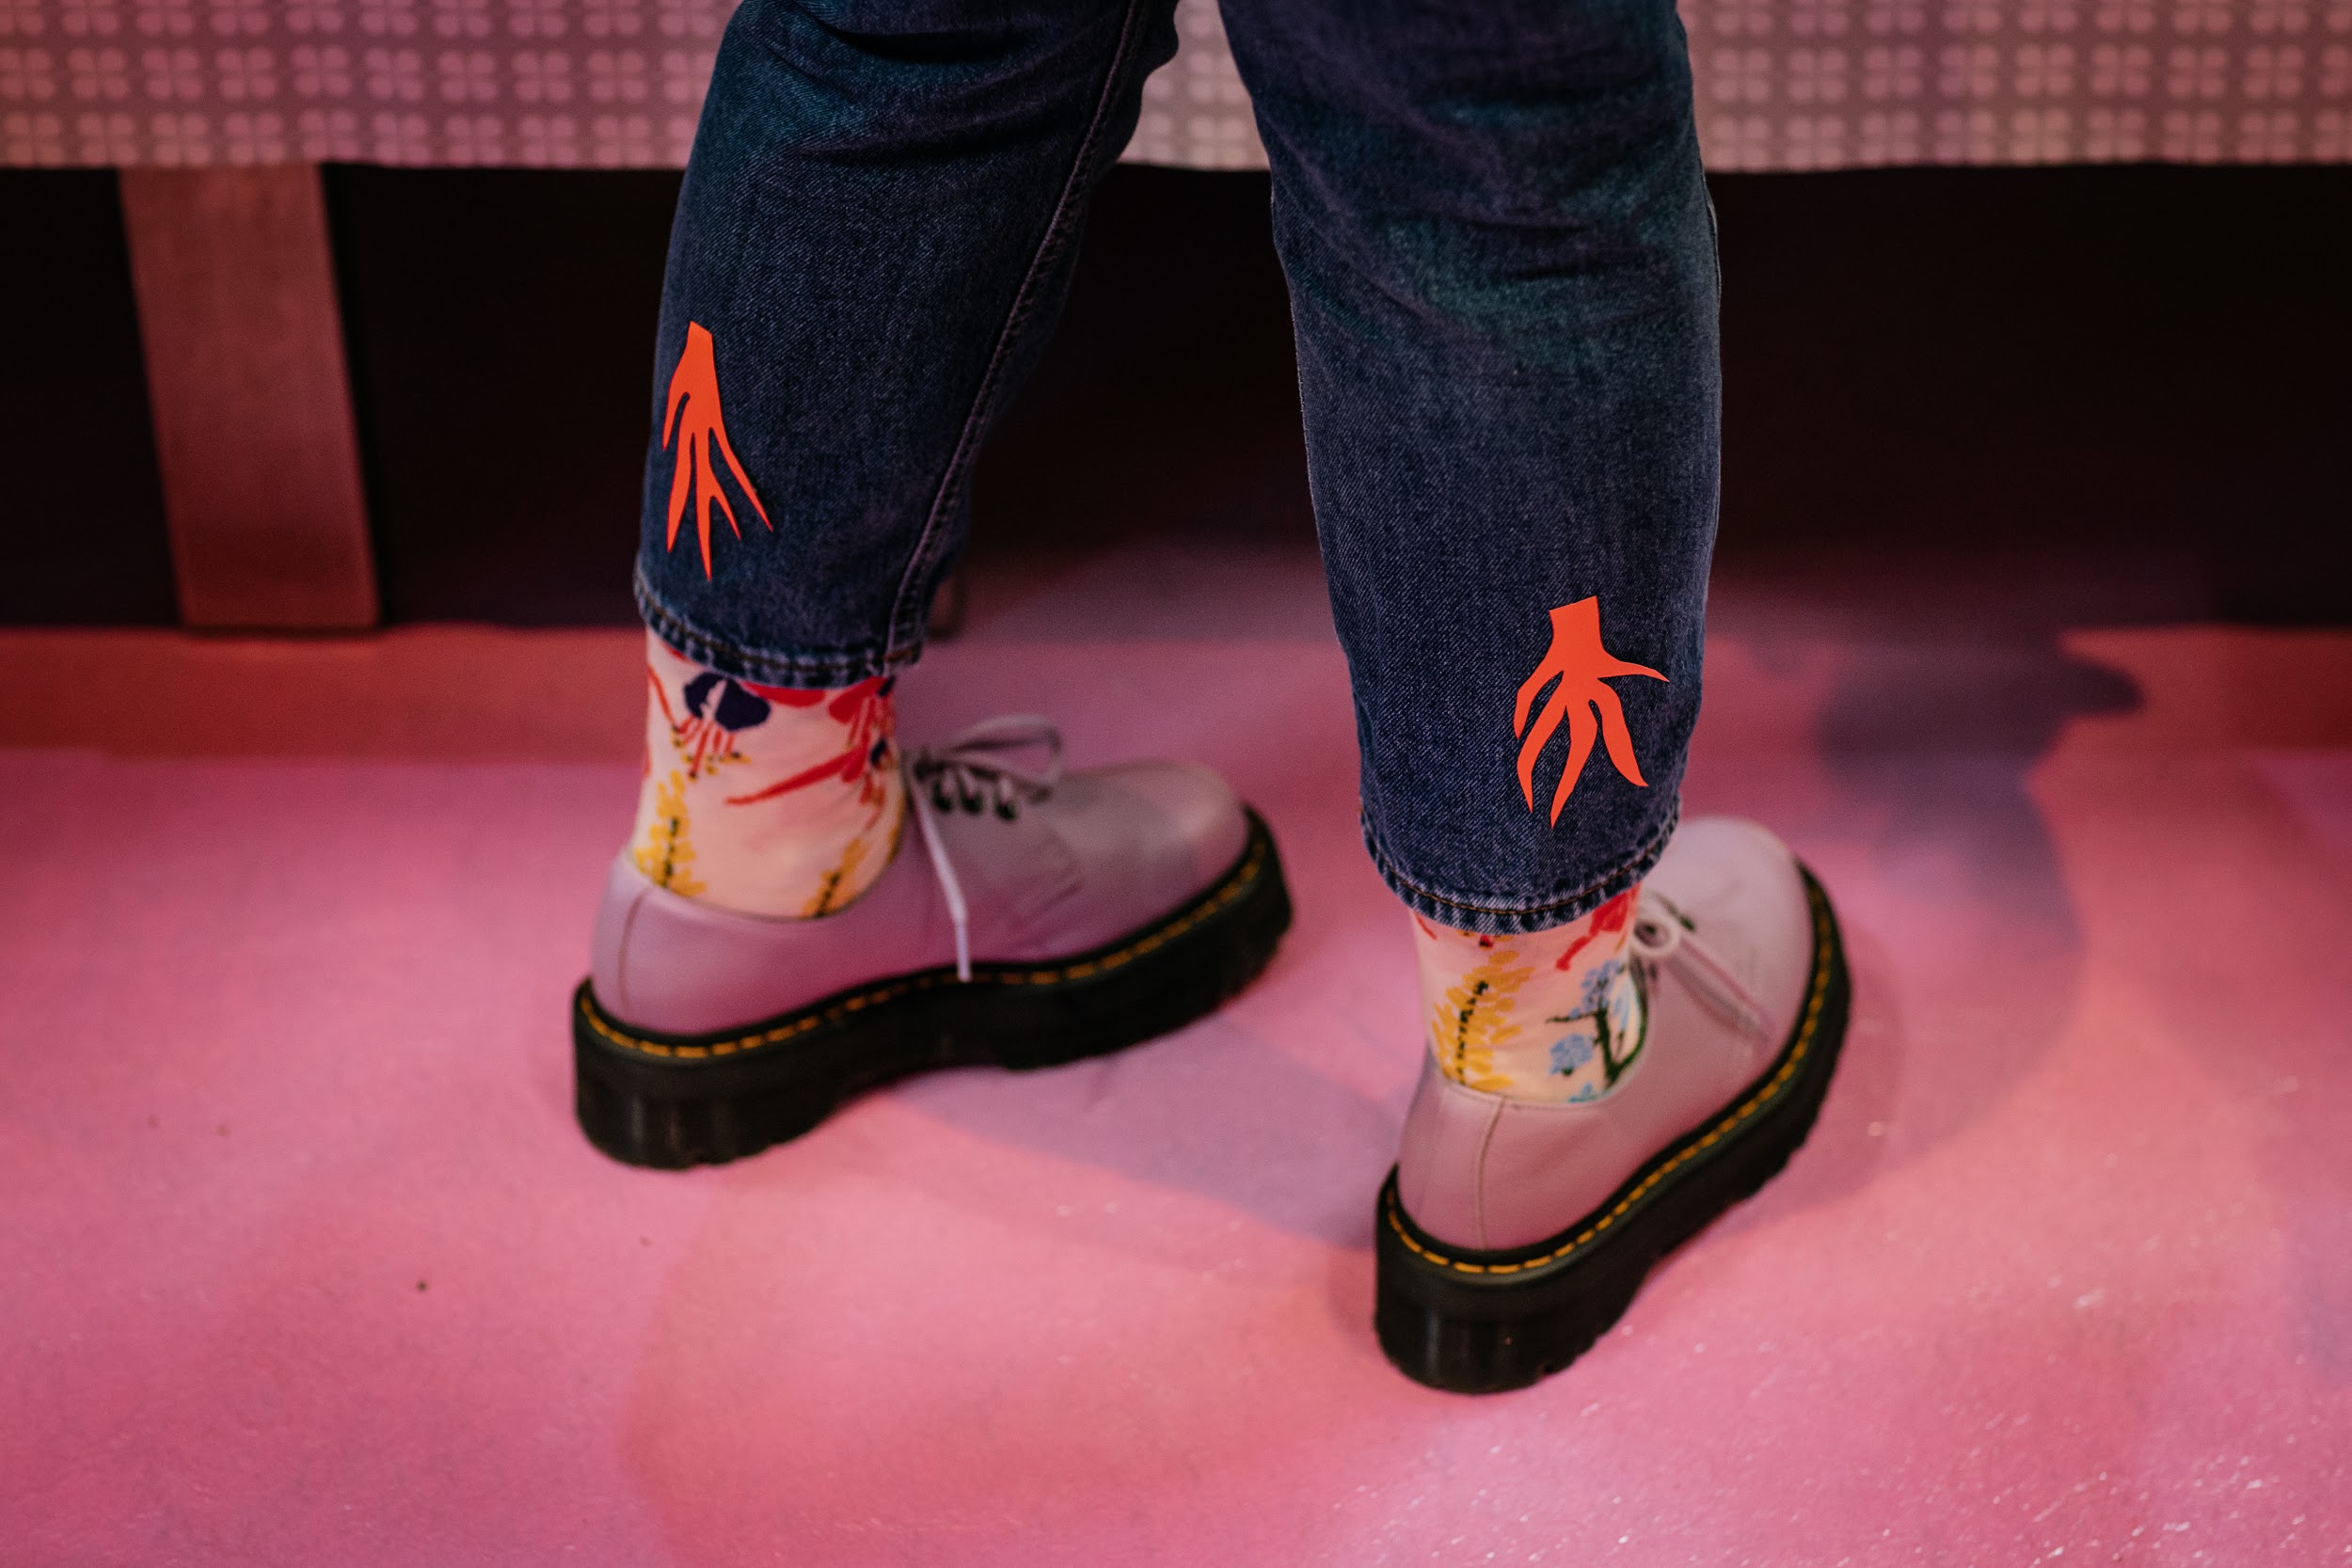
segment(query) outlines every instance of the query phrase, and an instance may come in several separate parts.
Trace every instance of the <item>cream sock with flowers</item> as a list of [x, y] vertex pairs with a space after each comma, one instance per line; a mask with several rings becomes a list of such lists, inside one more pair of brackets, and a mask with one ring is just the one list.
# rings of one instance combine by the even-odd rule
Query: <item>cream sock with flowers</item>
[[891, 677], [878, 677], [833, 690], [770, 687], [723, 676], [678, 655], [648, 633], [645, 768], [631, 846], [638, 870], [670, 892], [751, 914], [811, 917], [837, 911], [862, 894], [890, 863], [907, 809], [895, 744]]
[[1432, 1053], [1446, 1076], [1468, 1086], [1521, 1101], [1577, 1103], [1600, 1099], [1611, 1091], [1643, 1049], [1646, 1024], [1642, 995], [1626, 958], [1636, 889], [1567, 925], [1528, 935], [1496, 937], [1464, 933], [1412, 916], [1423, 1008]]

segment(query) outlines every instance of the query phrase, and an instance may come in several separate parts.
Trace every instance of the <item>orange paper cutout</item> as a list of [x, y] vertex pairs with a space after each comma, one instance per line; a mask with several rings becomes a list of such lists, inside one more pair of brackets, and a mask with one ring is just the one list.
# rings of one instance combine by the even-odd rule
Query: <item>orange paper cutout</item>
[[710, 512], [713, 504], [724, 513], [731, 531], [740, 539], [737, 517], [710, 460], [713, 443], [763, 524], [773, 531], [763, 505], [732, 448], [724, 427], [717, 380], [713, 338], [702, 325], [690, 322], [685, 347], [667, 390], [663, 447], [666, 451], [675, 437], [678, 447], [669, 501], [665, 549], [674, 547], [680, 522], [691, 504], [695, 511], [698, 535], [707, 579], [712, 576]]
[[[1565, 719], [1569, 727], [1568, 754], [1551, 804], [1550, 822], [1555, 825], [1585, 766], [1597, 736], [1604, 741], [1611, 761], [1629, 783], [1645, 788], [1618, 696], [1603, 683], [1604, 679], [1634, 674], [1665, 681], [1657, 670], [1617, 659], [1601, 643], [1597, 598], [1590, 596], [1550, 610], [1551, 644], [1545, 657], [1518, 689], [1514, 713], [1514, 734], [1525, 736], [1518, 759], [1518, 773], [1530, 811], [1534, 810], [1533, 774], [1540, 752]], [[1531, 727], [1530, 713], [1540, 692], [1556, 679], [1558, 683]]]

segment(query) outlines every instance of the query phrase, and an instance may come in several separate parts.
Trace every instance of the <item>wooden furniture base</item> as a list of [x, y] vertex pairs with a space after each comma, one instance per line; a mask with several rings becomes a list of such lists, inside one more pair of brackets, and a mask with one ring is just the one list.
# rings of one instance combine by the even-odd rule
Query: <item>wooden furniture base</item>
[[197, 627], [332, 630], [373, 626], [379, 609], [321, 179], [315, 164], [260, 167], [124, 168], [120, 186], [182, 620]]

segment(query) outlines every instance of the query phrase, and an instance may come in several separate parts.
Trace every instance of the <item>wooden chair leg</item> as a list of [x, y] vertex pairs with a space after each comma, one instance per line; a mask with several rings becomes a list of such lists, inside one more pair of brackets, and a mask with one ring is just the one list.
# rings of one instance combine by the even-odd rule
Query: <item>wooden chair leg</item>
[[349, 630], [374, 625], [379, 608], [320, 173], [315, 164], [261, 167], [123, 168], [120, 186], [181, 614], [190, 627]]

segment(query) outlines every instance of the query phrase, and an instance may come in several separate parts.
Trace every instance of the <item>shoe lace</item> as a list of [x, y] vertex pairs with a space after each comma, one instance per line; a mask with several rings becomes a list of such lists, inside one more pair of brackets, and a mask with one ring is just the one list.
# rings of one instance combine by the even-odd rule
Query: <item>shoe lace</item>
[[1699, 999], [1721, 1016], [1754, 1037], [1763, 1037], [1766, 1028], [1762, 1006], [1726, 963], [1697, 937], [1693, 923], [1671, 900], [1646, 888], [1643, 889], [1628, 941], [1636, 960], [1653, 968], [1671, 967]]
[[[903, 768], [908, 797], [946, 905], [953, 931], [959, 982], [972, 979], [968, 906], [938, 825], [938, 817], [959, 809], [976, 816], [988, 809], [1006, 821], [1017, 819], [1022, 803], [1047, 800], [1064, 773], [1063, 744], [1057, 728], [1035, 716], [1004, 716], [977, 723], [938, 747], [919, 748], [906, 754]], [[1009, 757], [1041, 748], [1047, 753], [1042, 769], [1014, 766]]]

